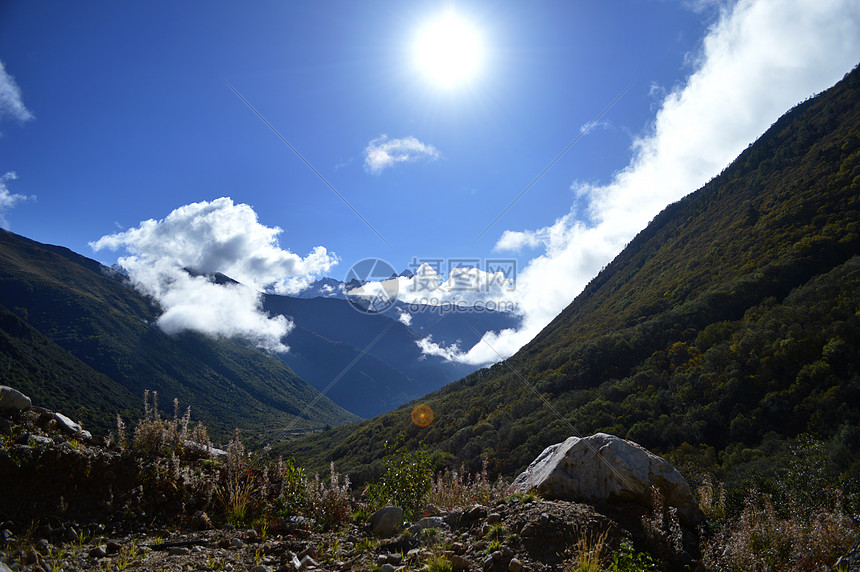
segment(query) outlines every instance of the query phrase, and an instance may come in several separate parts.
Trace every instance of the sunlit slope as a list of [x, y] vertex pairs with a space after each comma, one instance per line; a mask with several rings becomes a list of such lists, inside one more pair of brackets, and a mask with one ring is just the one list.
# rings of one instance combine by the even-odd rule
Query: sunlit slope
[[758, 448], [764, 439], [774, 443], [805, 431], [824, 440], [839, 431], [860, 434], [860, 165], [860, 72], [856, 69], [830, 90], [793, 108], [710, 183], [661, 212], [538, 336], [507, 361], [477, 372], [420, 400], [433, 408], [436, 419], [425, 429], [410, 423], [412, 404], [368, 421], [290, 443], [284, 447], [309, 464], [321, 466], [332, 460], [360, 481], [378, 469], [384, 442], [403, 432], [411, 444], [429, 443], [438, 462], [457, 461], [478, 469], [481, 455], [489, 455], [493, 469], [512, 476], [547, 446], [570, 435], [605, 431], [635, 440], [658, 451], [710, 465], [740, 463], [738, 451]]

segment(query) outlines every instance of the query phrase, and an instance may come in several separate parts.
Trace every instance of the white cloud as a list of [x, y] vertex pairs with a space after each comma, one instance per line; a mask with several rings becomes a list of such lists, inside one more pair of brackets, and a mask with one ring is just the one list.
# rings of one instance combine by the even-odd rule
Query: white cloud
[[29, 200], [35, 200], [37, 196], [33, 195], [29, 196], [13, 193], [7, 187], [6, 182], [16, 180], [17, 176], [15, 172], [8, 172], [0, 177], [0, 228], [8, 229], [8, 222], [5, 216], [8, 211], [15, 207], [18, 203]]
[[[273, 318], [262, 312], [260, 290], [289, 293], [301, 290], [317, 275], [327, 272], [338, 260], [323, 247], [317, 247], [304, 258], [280, 247], [276, 238], [283, 230], [260, 225], [254, 210], [247, 204], [234, 204], [230, 198], [220, 198], [210, 202], [194, 203], [177, 208], [162, 220], [145, 220], [137, 227], [116, 234], [104, 236], [89, 245], [95, 250], [124, 248], [130, 255], [118, 259], [137, 288], [159, 301], [164, 310], [157, 323], [168, 334], [189, 329], [213, 335], [245, 337], [260, 347], [275, 351], [287, 350], [280, 340], [292, 329], [292, 324], [280, 316]], [[219, 272], [239, 282], [219, 284], [211, 277]]]
[[412, 162], [422, 159], [435, 160], [441, 155], [434, 146], [423, 143], [414, 137], [410, 136], [399, 139], [388, 139], [388, 135], [384, 134], [370, 141], [364, 152], [364, 161], [366, 170], [375, 174], [381, 173], [385, 169], [404, 162]]
[[15, 81], [13, 77], [6, 72], [4, 63], [0, 60], [0, 121], [7, 116], [22, 122], [32, 119], [34, 116], [24, 105], [20, 88]]
[[519, 330], [487, 334], [476, 346], [451, 358], [474, 364], [486, 364], [511, 355], [550, 322], [606, 263], [610, 262], [623, 248], [662, 208], [702, 186], [726, 166], [790, 107], [835, 83], [856, 64], [860, 48], [860, 14], [855, 0], [740, 0], [725, 11], [706, 35], [694, 70], [684, 83], [666, 96], [648, 133], [634, 141], [632, 161], [605, 186], [575, 185], [574, 191], [591, 200], [587, 223], [573, 209], [550, 226], [532, 231], [505, 231], [496, 248], [513, 250], [541, 245], [545, 252], [530, 261], [518, 276], [516, 293], [524, 324]]
[[412, 315], [407, 312], [402, 310], [403, 309], [398, 308], [398, 320], [402, 323], [407, 326], [407, 327], [411, 325], [412, 321]]

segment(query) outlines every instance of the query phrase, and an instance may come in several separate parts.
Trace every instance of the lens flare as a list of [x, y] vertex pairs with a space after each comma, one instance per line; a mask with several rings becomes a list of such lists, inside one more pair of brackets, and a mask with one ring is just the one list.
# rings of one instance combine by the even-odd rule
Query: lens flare
[[433, 422], [434, 416], [433, 410], [427, 405], [421, 404], [414, 408], [411, 414], [412, 421], [416, 426], [423, 427], [427, 427]]

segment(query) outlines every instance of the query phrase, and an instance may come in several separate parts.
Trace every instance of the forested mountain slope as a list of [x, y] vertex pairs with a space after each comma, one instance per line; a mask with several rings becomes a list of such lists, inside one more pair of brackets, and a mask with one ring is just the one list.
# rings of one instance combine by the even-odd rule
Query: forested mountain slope
[[476, 372], [422, 399], [436, 415], [430, 427], [413, 426], [409, 415], [415, 403], [368, 421], [289, 443], [284, 448], [305, 463], [321, 466], [331, 460], [359, 481], [379, 471], [384, 443], [402, 432], [409, 444], [428, 443], [437, 464], [463, 462], [478, 470], [481, 456], [488, 455], [493, 470], [513, 476], [546, 446], [572, 435], [603, 431], [629, 438], [672, 458], [676, 463], [729, 474], [777, 467], [791, 440], [803, 433], [831, 442], [829, 466], [844, 473], [860, 474], [860, 259], [860, 70], [855, 69], [833, 88], [789, 111], [715, 179], [659, 214], [535, 339], [506, 361]]
[[297, 431], [313, 430], [358, 419], [326, 398], [316, 399], [320, 394], [275, 358], [237, 341], [211, 338], [190, 332], [168, 337], [154, 323], [161, 311], [120, 277], [98, 263], [60, 247], [44, 245], [6, 231], [0, 231], [0, 383], [10, 385], [38, 399], [40, 404], [76, 415], [90, 428], [103, 433], [115, 425], [116, 413], [135, 411], [134, 418], [139, 417], [144, 389], [159, 391], [162, 406], [171, 410], [171, 400], [178, 398], [182, 407], [192, 405], [192, 418], [204, 421], [216, 439], [228, 437], [236, 426], [248, 430], [251, 434], [277, 436], [287, 427]]

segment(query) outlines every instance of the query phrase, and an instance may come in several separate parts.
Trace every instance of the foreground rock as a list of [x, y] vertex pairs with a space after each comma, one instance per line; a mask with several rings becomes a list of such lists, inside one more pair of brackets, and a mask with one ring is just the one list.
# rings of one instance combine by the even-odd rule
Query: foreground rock
[[653, 495], [652, 486], [660, 490], [667, 505], [676, 508], [681, 520], [689, 525], [701, 522], [702, 516], [688, 484], [681, 474], [665, 460], [633, 442], [602, 432], [585, 438], [571, 437], [565, 441], [546, 448], [512, 484], [513, 492], [536, 491], [545, 498], [592, 503], [635, 502], [652, 508]]
[[0, 412], [19, 411], [26, 410], [31, 407], [31, 399], [19, 391], [8, 386], [0, 385]]

